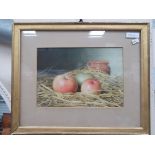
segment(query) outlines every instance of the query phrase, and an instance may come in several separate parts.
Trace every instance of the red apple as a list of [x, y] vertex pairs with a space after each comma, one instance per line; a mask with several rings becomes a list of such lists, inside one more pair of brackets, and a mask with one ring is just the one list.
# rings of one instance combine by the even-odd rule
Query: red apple
[[74, 77], [70, 75], [64, 74], [63, 75], [59, 75], [54, 78], [53, 83], [53, 90], [60, 93], [75, 93], [77, 91], [78, 87], [78, 85]]
[[81, 92], [86, 93], [93, 94], [97, 94], [95, 95], [100, 94], [101, 90], [101, 83], [96, 79], [87, 79], [89, 80], [85, 80], [82, 85], [81, 88]]

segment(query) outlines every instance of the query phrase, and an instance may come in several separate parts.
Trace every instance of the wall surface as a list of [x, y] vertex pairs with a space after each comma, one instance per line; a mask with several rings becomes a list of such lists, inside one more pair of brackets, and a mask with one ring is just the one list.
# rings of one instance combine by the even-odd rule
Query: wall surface
[[150, 84], [151, 88], [150, 93], [151, 91], [150, 96], [150, 101], [151, 103], [150, 108], [150, 112], [151, 128], [151, 134], [155, 135], [155, 20], [152, 20], [151, 27], [151, 42], [150, 46], [151, 44], [150, 51], [150, 76], [151, 82]]

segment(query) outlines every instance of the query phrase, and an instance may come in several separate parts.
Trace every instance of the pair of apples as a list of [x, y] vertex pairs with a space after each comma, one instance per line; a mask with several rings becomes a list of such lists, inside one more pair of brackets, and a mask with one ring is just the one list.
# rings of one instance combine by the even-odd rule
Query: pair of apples
[[94, 78], [91, 74], [85, 73], [78, 73], [75, 77], [71, 75], [67, 74], [64, 74], [56, 76], [53, 81], [53, 85], [52, 86], [54, 91], [61, 93], [73, 93], [77, 92], [78, 88], [79, 85], [81, 89], [81, 92], [86, 93], [98, 95], [96, 94], [100, 94], [101, 90], [101, 85], [100, 81]]

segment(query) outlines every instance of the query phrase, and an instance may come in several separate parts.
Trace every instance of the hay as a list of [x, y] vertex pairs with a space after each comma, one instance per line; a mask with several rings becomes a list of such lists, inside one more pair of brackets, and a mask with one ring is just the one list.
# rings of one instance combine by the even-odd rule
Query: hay
[[88, 107], [119, 107], [123, 106], [123, 77], [117, 76], [110, 76], [107, 74], [100, 72], [90, 70], [86, 68], [82, 68], [80, 69], [74, 70], [68, 73], [75, 75], [81, 72], [86, 73], [90, 73], [97, 79], [101, 82], [101, 87], [102, 89], [100, 94], [98, 95], [89, 94], [85, 94], [81, 92], [77, 92], [73, 94], [69, 93], [68, 94], [64, 94], [56, 92], [52, 89], [52, 82], [54, 78], [54, 76], [50, 76], [38, 77], [37, 86], [37, 102], [38, 106], [44, 107], [75, 107], [79, 106]]

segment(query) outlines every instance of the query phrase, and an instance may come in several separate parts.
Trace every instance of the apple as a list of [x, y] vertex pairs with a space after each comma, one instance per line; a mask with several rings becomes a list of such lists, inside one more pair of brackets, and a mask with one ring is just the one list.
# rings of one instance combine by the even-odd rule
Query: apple
[[89, 79], [87, 80], [86, 80], [82, 83], [81, 88], [81, 92], [86, 93], [93, 94], [97, 95], [100, 94], [101, 90], [101, 84], [99, 80], [95, 79]]
[[78, 73], [75, 77], [79, 85], [81, 85], [84, 81], [88, 79], [92, 79], [93, 77], [91, 74], [87, 73]]
[[54, 78], [52, 86], [54, 91], [61, 93], [75, 93], [77, 91], [78, 87], [78, 86], [77, 82], [73, 76], [65, 74], [61, 74], [63, 75], [58, 75]]

